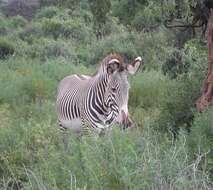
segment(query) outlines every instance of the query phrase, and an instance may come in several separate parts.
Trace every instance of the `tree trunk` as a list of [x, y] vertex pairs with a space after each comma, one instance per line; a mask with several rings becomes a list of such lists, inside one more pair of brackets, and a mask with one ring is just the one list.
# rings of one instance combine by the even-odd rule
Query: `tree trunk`
[[208, 71], [206, 79], [203, 82], [202, 90], [202, 94], [201, 96], [196, 103], [196, 105], [197, 111], [202, 112], [205, 108], [211, 104], [213, 96], [213, 12], [211, 9], [211, 13], [208, 22]]

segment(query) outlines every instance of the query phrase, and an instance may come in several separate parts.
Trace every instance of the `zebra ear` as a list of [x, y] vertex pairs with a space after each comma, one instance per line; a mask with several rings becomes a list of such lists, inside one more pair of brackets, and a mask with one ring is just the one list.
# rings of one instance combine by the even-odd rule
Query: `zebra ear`
[[137, 57], [132, 63], [127, 65], [127, 71], [131, 74], [135, 74], [137, 70], [138, 70], [140, 66], [142, 61], [141, 57]]
[[114, 59], [113, 59], [109, 61], [107, 65], [107, 73], [109, 74], [113, 74], [117, 69], [118, 71], [120, 63], [119, 60], [115, 59]]

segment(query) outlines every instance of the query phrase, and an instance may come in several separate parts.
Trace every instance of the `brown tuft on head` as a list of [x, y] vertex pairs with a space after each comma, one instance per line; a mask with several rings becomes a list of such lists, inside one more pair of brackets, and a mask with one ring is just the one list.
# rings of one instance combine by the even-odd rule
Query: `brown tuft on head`
[[119, 62], [119, 64], [124, 64], [124, 59], [123, 58], [120, 54], [116, 53], [112, 53], [106, 56], [106, 57], [109, 61], [113, 59], [117, 59]]
[[125, 65], [124, 60], [120, 54], [116, 53], [112, 53], [108, 55], [102, 60], [102, 65], [106, 67], [107, 68], [107, 72], [110, 74], [114, 73], [114, 71], [119, 71], [119, 72], [123, 71], [126, 67], [126, 63]]
[[124, 63], [124, 61], [121, 55], [117, 53], [111, 53], [109, 54], [103, 58], [104, 59], [100, 62], [102, 63], [106, 63], [113, 59], [117, 59], [118, 60], [120, 64]]

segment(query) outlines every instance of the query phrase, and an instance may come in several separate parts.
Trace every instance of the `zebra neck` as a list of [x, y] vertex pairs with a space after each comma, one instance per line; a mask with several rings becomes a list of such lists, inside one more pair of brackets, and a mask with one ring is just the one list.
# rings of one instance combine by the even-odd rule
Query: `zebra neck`
[[88, 95], [87, 103], [88, 111], [90, 116], [90, 120], [94, 126], [98, 127], [100, 125], [102, 126], [109, 125], [114, 121], [117, 116], [117, 114], [106, 105], [105, 100], [106, 91], [109, 81], [109, 77], [106, 73], [105, 75], [96, 75], [97, 78], [95, 79], [93, 84], [90, 89]]
[[104, 101], [106, 91], [108, 84], [108, 80], [109, 78], [107, 74], [103, 74], [98, 76], [96, 82], [94, 84], [93, 88], [93, 92], [92, 105], [96, 107], [97, 110], [100, 115], [106, 115], [108, 109], [107, 106]]
[[97, 93], [96, 94], [96, 98], [98, 98], [101, 100], [102, 106], [103, 104], [105, 109], [106, 107], [106, 105], [103, 103], [105, 103], [104, 100], [105, 95], [108, 84], [109, 78], [108, 74], [103, 74], [98, 77], [95, 89]]

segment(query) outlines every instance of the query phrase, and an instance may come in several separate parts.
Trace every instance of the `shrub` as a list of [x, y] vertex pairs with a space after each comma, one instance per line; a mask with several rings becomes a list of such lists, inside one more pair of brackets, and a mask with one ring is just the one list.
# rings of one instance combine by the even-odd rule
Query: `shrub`
[[[27, 174], [24, 168], [29, 166], [33, 166], [34, 163], [38, 162], [39, 158], [44, 152], [45, 146], [50, 143], [46, 143], [51, 139], [53, 139], [53, 134], [57, 132], [55, 129], [51, 135], [52, 137], [49, 136], [51, 130], [49, 130], [51, 126], [49, 122], [44, 125], [49, 126], [46, 132], [40, 130], [43, 124], [39, 125], [32, 121], [24, 122], [20, 119], [18, 122], [14, 123], [13, 127], [7, 128], [0, 130], [0, 134], [1, 138], [0, 140], [2, 145], [0, 148], [1, 153], [0, 158], [1, 163], [0, 168], [0, 186], [7, 188], [12, 185], [15, 186], [19, 186], [16, 188], [21, 188], [28, 180]], [[6, 179], [7, 183], [5, 185], [5, 181], [1, 180], [6, 176], [10, 177]], [[54, 138], [55, 142], [58, 141]], [[13, 132], [16, 131], [16, 133]], [[45, 132], [45, 137], [44, 135]]]
[[150, 125], [156, 129], [155, 122], [159, 123], [159, 116], [161, 113], [162, 107], [162, 101], [168, 89], [168, 86], [170, 86], [172, 82], [160, 72], [158, 71], [153, 70], [147, 71], [146, 70], [142, 72], [140, 71], [133, 76], [129, 76], [130, 80], [129, 101], [129, 112], [132, 118], [132, 119], [136, 125], [142, 128], [144, 127], [144, 123], [145, 121], [150, 123]]
[[106, 35], [114, 34], [118, 34], [124, 32], [128, 31], [127, 30], [127, 29], [124, 25], [120, 24], [117, 18], [115, 17], [110, 17], [108, 16], [105, 24], [101, 27], [103, 27], [102, 31], [103, 29], [103, 33], [106, 37]]
[[42, 28], [40, 23], [32, 23], [34, 24], [30, 24], [26, 26], [23, 30], [19, 32], [19, 37], [23, 40], [27, 41], [30, 44], [32, 44], [34, 40], [42, 36], [43, 34]]
[[64, 22], [62, 27], [61, 29], [61, 33], [62, 37], [68, 38], [72, 38], [72, 40], [77, 42], [78, 43], [83, 44], [87, 44], [92, 42], [95, 38], [95, 36], [92, 30], [91, 26], [87, 26], [81, 19], [72, 19], [72, 20]]
[[[4, 69], [4, 73], [2, 73], [0, 81], [1, 81], [0, 86], [0, 101], [11, 105], [16, 105], [16, 104], [25, 102], [26, 99], [28, 99], [27, 93], [26, 95], [25, 92], [22, 91], [22, 87], [27, 86], [28, 81], [17, 73], [8, 69]], [[10, 82], [13, 81], [12, 83]], [[29, 91], [28, 94], [30, 93]]]
[[43, 30], [46, 35], [50, 35], [54, 37], [54, 39], [57, 39], [61, 33], [62, 27], [62, 23], [59, 21], [55, 19], [50, 19], [52, 20], [45, 19], [44, 21], [43, 19], [42, 28]]
[[90, 64], [96, 64], [101, 60], [108, 54], [113, 52], [117, 52], [123, 55], [126, 59], [131, 60], [137, 56], [138, 56], [137, 51], [134, 45], [134, 38], [135, 38], [134, 34], [126, 33], [128, 32], [122, 32], [124, 33], [117, 34], [113, 34], [104, 38], [104, 39], [97, 41], [95, 41], [92, 45], [91, 49], [93, 49], [90, 56], [89, 61]]
[[108, 54], [108, 53], [115, 52], [121, 53], [126, 59], [127, 61], [131, 61], [138, 56], [142, 56], [144, 66], [148, 69], [160, 69], [162, 65], [165, 61], [169, 52], [167, 41], [171, 38], [163, 30], [159, 29], [159, 32], [148, 33], [144, 33], [130, 32], [125, 31], [117, 33], [112, 33], [111, 35], [107, 36], [101, 40], [97, 41], [94, 41], [90, 48], [94, 50], [90, 53], [89, 62], [91, 64], [95, 64]]
[[170, 53], [169, 51], [168, 57], [165, 62], [164, 64], [163, 62], [162, 69], [163, 73], [168, 75], [171, 79], [179, 77], [180, 74], [191, 72], [189, 73], [195, 75], [195, 71], [196, 72], [198, 76], [196, 77], [199, 77], [205, 72], [207, 68], [207, 64], [205, 64], [205, 62], [207, 63], [207, 50], [201, 43], [194, 39], [193, 40], [189, 40], [185, 45], [183, 49], [179, 50], [177, 49], [173, 49]]
[[11, 18], [11, 24], [13, 27], [17, 29], [18, 27], [22, 27], [26, 26], [27, 22], [27, 21], [24, 17], [17, 15], [19, 16], [15, 16]]
[[203, 155], [202, 162], [200, 166], [203, 170], [210, 170], [208, 171], [212, 179], [213, 179], [213, 149], [212, 151], [213, 143], [213, 112], [211, 108], [210, 109], [206, 109], [203, 113], [199, 113], [195, 114], [195, 116], [191, 129], [191, 133], [189, 134], [188, 143], [189, 151], [193, 156], [194, 157], [198, 155]]
[[23, 16], [18, 16], [10, 17], [0, 16], [0, 34], [3, 35], [9, 35], [13, 33], [14, 35], [15, 31], [14, 33], [15, 29], [16, 31], [23, 27], [27, 24], [27, 20], [22, 17]]
[[160, 25], [160, 19], [162, 15], [161, 11], [161, 5], [160, 5], [155, 2], [149, 1], [147, 6], [145, 7], [141, 10], [137, 12], [134, 18], [131, 23], [133, 27], [135, 27], [138, 31], [145, 30], [152, 30], [156, 28]]
[[91, 26], [86, 25], [83, 20], [76, 17], [75, 18], [67, 20], [64, 21], [64, 20], [57, 18], [50, 19], [46, 19], [42, 20], [42, 28], [44, 32], [44, 34], [49, 36], [53, 36], [54, 39], [56, 39], [60, 37], [65, 38], [71, 38], [72, 40], [77, 42], [81, 44], [89, 43], [93, 40], [94, 36]]
[[183, 56], [183, 63], [189, 65], [188, 72], [189, 70], [189, 74], [196, 75], [201, 81], [203, 78], [207, 70], [208, 64], [207, 64], [208, 62], [207, 57], [208, 59], [207, 52], [208, 52], [207, 49], [206, 45], [202, 44], [199, 40], [193, 39], [191, 40], [190, 40], [185, 43], [183, 51], [184, 51]]
[[156, 127], [160, 130], [158, 131], [164, 132], [169, 130], [174, 132], [174, 136], [176, 134], [180, 128], [181, 127], [186, 129], [189, 130], [193, 117], [194, 113], [194, 107], [195, 103], [199, 96], [201, 82], [196, 79], [190, 79], [185, 76], [182, 77], [182, 78], [176, 81], [169, 83], [164, 92], [164, 95], [161, 100], [160, 107], [160, 112], [159, 117], [156, 121]]
[[170, 141], [165, 137], [161, 138], [155, 133], [146, 127], [142, 134], [139, 130], [124, 133], [115, 129], [111, 133], [100, 138], [84, 137], [81, 139], [81, 143], [72, 135], [69, 136], [69, 148], [66, 153], [62, 147], [56, 126], [48, 119], [38, 122], [33, 119], [20, 122], [8, 129], [0, 130], [0, 141], [4, 146], [0, 147], [2, 153], [0, 158], [2, 163], [0, 169], [5, 172], [0, 172], [0, 181], [4, 188], [7, 184], [2, 181], [13, 180], [19, 181], [22, 187], [39, 188], [42, 184], [42, 187], [53, 189], [65, 189], [69, 188], [90, 189], [153, 189], [161, 188], [165, 189], [169, 188], [178, 189], [207, 189], [213, 187], [205, 174], [196, 167], [200, 164], [199, 159], [192, 161], [188, 159], [186, 148], [185, 139], [184, 135], [179, 141], [172, 145]]
[[71, 17], [72, 15], [72, 18], [77, 18], [82, 20], [81, 22], [85, 23], [88, 26], [92, 26], [93, 22], [93, 16], [91, 12], [89, 6], [88, 8], [89, 4], [88, 6], [87, 2], [81, 2], [81, 7], [80, 9], [76, 9], [68, 12]]
[[[117, 1], [113, 4], [112, 8], [112, 12], [114, 16], [118, 17], [121, 22], [127, 25], [127, 24], [131, 24], [131, 22], [134, 18], [135, 15], [140, 8], [142, 6], [138, 5], [141, 4], [135, 1], [131, 3], [127, 0], [120, 0], [122, 1]], [[144, 2], [140, 2], [143, 4], [147, 1], [142, 1]]]
[[[42, 101], [51, 97], [52, 97], [52, 93], [56, 92], [55, 91], [54, 89], [55, 89], [54, 81], [47, 77], [40, 71], [35, 68], [34, 69], [30, 71], [30, 69], [29, 68], [29, 73], [23, 77], [24, 79], [24, 81], [20, 87], [20, 92], [23, 94], [22, 97], [25, 96], [25, 101], [30, 103], [31, 102], [37, 102], [42, 103]], [[23, 70], [25, 70], [25, 68], [19, 68], [18, 72], [20, 72]]]
[[78, 59], [76, 54], [75, 51], [74, 46], [72, 42], [66, 42], [60, 39], [56, 40], [44, 38], [39, 38], [41, 39], [36, 39], [34, 40], [32, 45], [28, 46], [26, 46], [22, 51], [21, 49], [19, 53], [25, 56], [28, 56], [32, 58], [37, 58], [43, 60], [45, 60], [49, 58], [59, 57], [63, 57], [68, 59], [73, 63], [78, 63]]
[[182, 51], [177, 49], [173, 51], [166, 61], [162, 66], [162, 70], [164, 74], [169, 76], [172, 79], [177, 78], [179, 74], [187, 73], [189, 69], [190, 65], [186, 62], [183, 61], [183, 56], [184, 56]]
[[207, 63], [207, 58], [206, 51], [202, 48], [198, 48], [198, 44], [193, 41], [189, 41], [191, 42], [187, 43], [182, 53], [182, 61], [183, 65], [187, 65], [187, 72], [180, 74], [174, 73], [170, 69], [170, 77], [176, 75], [177, 79], [173, 80], [169, 84], [161, 101], [161, 113], [159, 116], [159, 120], [157, 120], [157, 125], [161, 131], [165, 129], [168, 130], [168, 128], [177, 132], [177, 130], [181, 127], [187, 128], [188, 130], [191, 125], [194, 116], [195, 104], [200, 95], [201, 86], [204, 79], [208, 64]]
[[51, 6], [47, 6], [49, 7], [44, 7], [41, 11], [36, 14], [36, 18], [40, 19], [41, 18], [48, 18], [50, 19], [57, 15], [59, 13], [59, 9], [57, 7]]
[[166, 77], [161, 74], [163, 73], [156, 71], [152, 70], [150, 71], [146, 71], [142, 72], [140, 71], [133, 76], [131, 82], [130, 80], [131, 89], [130, 87], [129, 101], [129, 105], [133, 107], [139, 107], [148, 110], [148, 109], [152, 109], [159, 108], [161, 102], [165, 92], [167, 89], [168, 85], [170, 82]]
[[14, 54], [15, 50], [14, 46], [13, 45], [10, 41], [6, 40], [7, 39], [0, 38], [0, 59], [4, 59], [13, 54]]
[[0, 125], [0, 129], [4, 127], [10, 127], [12, 122], [11, 123], [12, 114], [11, 116], [10, 106], [7, 104], [0, 104], [0, 121], [1, 121]]
[[3, 35], [7, 34], [7, 28], [8, 30], [7, 26], [7, 22], [3, 16], [0, 16], [0, 34]]
[[4, 71], [1, 76], [0, 79], [0, 102], [6, 103], [12, 106], [15, 106], [34, 102], [40, 101], [40, 102], [48, 98], [52, 97], [52, 93], [54, 92], [55, 86], [54, 80], [52, 80], [44, 75], [41, 70], [37, 67], [32, 65], [30, 66], [22, 62], [22, 65], [14, 66], [13, 65], [14, 69], [8, 68], [8, 66], [1, 65], [0, 69]]
[[134, 45], [136, 48], [139, 54], [138, 55], [142, 56], [144, 65], [147, 69], [154, 69], [159, 70], [167, 58], [172, 48], [171, 40], [172, 38], [171, 33], [170, 33], [166, 30], [162, 28], [159, 28], [155, 31], [147, 33], [145, 32], [135, 33], [138, 34], [134, 41]]
[[77, 7], [79, 3], [79, 1], [77, 0], [40, 0], [40, 3], [41, 7], [48, 6], [57, 6], [65, 8], [65, 7], [71, 9], [73, 9]]
[[58, 58], [52, 59], [47, 59], [47, 61], [39, 67], [39, 70], [43, 70], [41, 71], [47, 76], [53, 80], [58, 82], [58, 81], [62, 80], [65, 76], [78, 73], [87, 74], [91, 75], [92, 74], [94, 73], [94, 68], [89, 68], [82, 64], [78, 64], [76, 65], [73, 61], [72, 63], [69, 59], [65, 59], [62, 57]]

